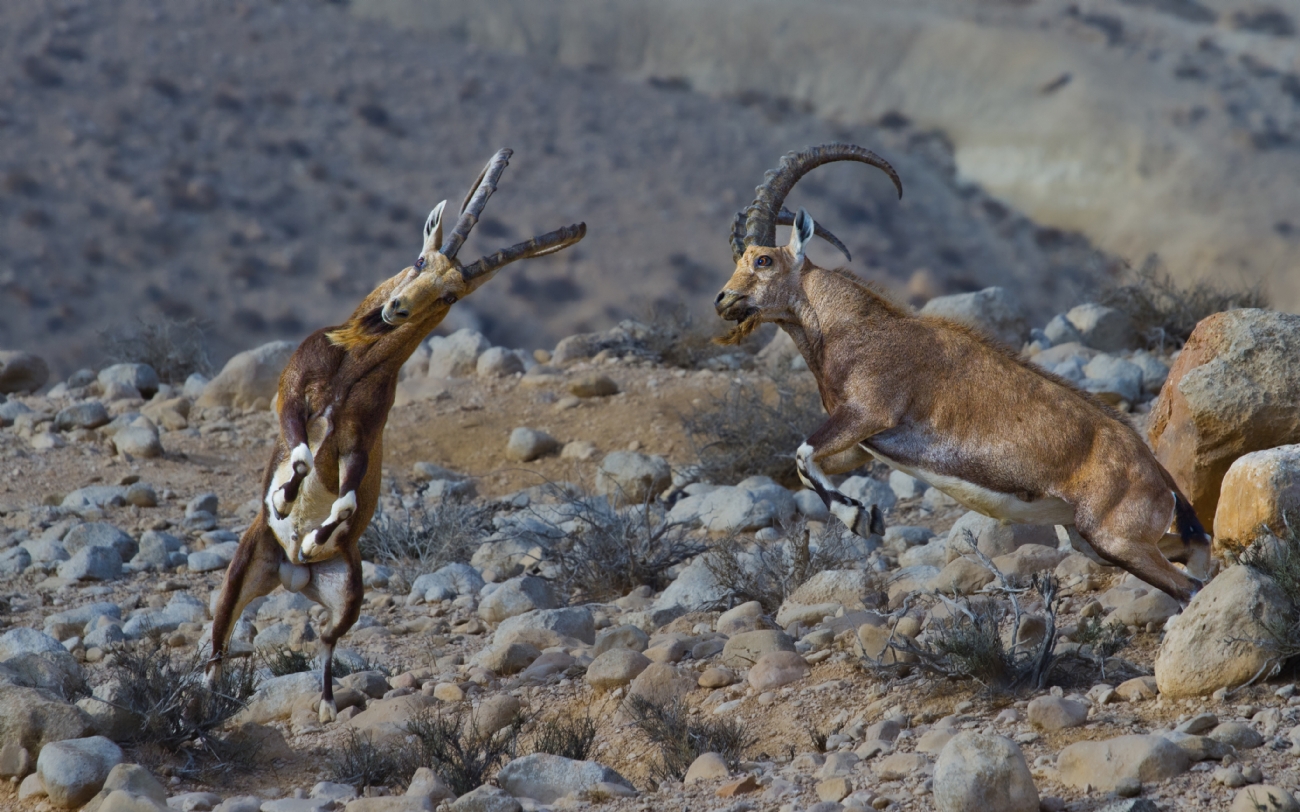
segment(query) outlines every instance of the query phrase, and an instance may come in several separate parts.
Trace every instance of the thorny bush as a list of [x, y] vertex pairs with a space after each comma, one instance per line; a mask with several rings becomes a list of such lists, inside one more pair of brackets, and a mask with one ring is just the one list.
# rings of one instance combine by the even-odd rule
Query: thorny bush
[[1267, 306], [1269, 300], [1259, 285], [1237, 289], [1228, 289], [1203, 281], [1183, 285], [1173, 279], [1161, 266], [1157, 256], [1151, 255], [1131, 276], [1131, 281], [1106, 289], [1098, 298], [1099, 303], [1127, 313], [1133, 321], [1135, 327], [1151, 347], [1162, 348], [1168, 346], [1179, 347], [1186, 342], [1198, 322], [1213, 314], [1239, 308], [1259, 308]]
[[680, 701], [660, 705], [636, 694], [627, 699], [625, 707], [636, 725], [659, 750], [659, 760], [650, 765], [650, 774], [658, 782], [683, 779], [692, 762], [706, 752], [716, 752], [735, 770], [743, 751], [754, 742], [741, 723], [733, 719], [722, 719], [710, 716], [691, 716], [688, 707]]
[[718, 585], [728, 593], [724, 604], [735, 605], [758, 600], [766, 613], [774, 613], [789, 595], [814, 575], [825, 570], [859, 568], [867, 550], [862, 546], [865, 542], [853, 535], [837, 521], [828, 522], [816, 534], [802, 516], [780, 527], [781, 538], [772, 542], [746, 542], [742, 537], [730, 536], [718, 540], [704, 557], [704, 563]]
[[616, 507], [606, 497], [591, 495], [571, 485], [547, 487], [558, 503], [530, 507], [527, 537], [548, 547], [555, 566], [555, 579], [567, 593], [573, 593], [584, 602], [616, 599], [643, 585], [660, 591], [669, 584], [668, 570], [703, 552], [707, 547], [691, 538], [688, 525], [669, 520], [664, 507], [648, 498], [639, 504]]
[[1272, 620], [1260, 619], [1268, 639], [1263, 642], [1274, 651], [1280, 665], [1300, 658], [1300, 534], [1295, 529], [1289, 516], [1284, 516], [1285, 532], [1281, 538], [1267, 534], [1256, 540], [1240, 557], [1240, 563], [1266, 576], [1274, 582], [1290, 604]]
[[204, 684], [204, 659], [197, 653], [189, 657], [174, 656], [166, 649], [146, 641], [113, 645], [105, 659], [108, 680], [120, 684], [117, 706], [135, 717], [129, 742], [159, 753], [166, 758], [179, 757], [183, 762], [171, 767], [175, 774], [192, 776], [217, 773], [250, 764], [255, 754], [248, 752], [246, 742], [236, 746], [216, 731], [243, 707], [256, 688], [255, 668], [251, 658], [227, 659], [220, 680], [210, 688]]
[[[987, 593], [1006, 600], [1010, 609], [1004, 613], [996, 600], [976, 604], [936, 595], [949, 610], [949, 617], [933, 620], [928, 629], [915, 639], [891, 634], [884, 653], [867, 661], [868, 668], [892, 675], [915, 670], [954, 680], [973, 680], [994, 695], [1016, 694], [1028, 690], [1041, 690], [1065, 660], [1077, 660], [1099, 668], [1105, 677], [1105, 661], [1127, 642], [1127, 637], [1112, 630], [1084, 628], [1084, 635], [1093, 634], [1091, 656], [1085, 656], [1076, 650], [1057, 652], [1061, 636], [1057, 626], [1061, 598], [1055, 577], [1035, 575], [1026, 588], [1008, 580], [987, 556], [977, 550], [973, 536], [968, 532], [967, 542], [975, 557], [996, 576], [994, 583], [984, 588]], [[1042, 607], [1040, 616], [1033, 616], [1021, 606], [1024, 595], [1032, 596]], [[1020, 640], [1022, 625], [1041, 622], [1043, 631]], [[900, 616], [910, 610], [910, 599], [899, 612]]]
[[792, 374], [783, 374], [773, 378], [769, 385], [761, 385], [747, 381], [732, 384], [725, 393], [708, 397], [703, 405], [681, 417], [684, 429], [698, 459], [701, 479], [722, 484], [734, 484], [752, 476], [763, 475], [789, 487], [798, 487], [799, 481], [794, 461], [795, 449], [826, 418], [819, 395], [811, 380], [805, 381]]
[[551, 717], [537, 724], [532, 732], [531, 752], [552, 754], [579, 761], [588, 760], [594, 753], [594, 747], [597, 734], [597, 724], [591, 713], [590, 705], [582, 715], [562, 714]]
[[424, 707], [407, 722], [407, 731], [414, 736], [413, 749], [416, 767], [427, 766], [435, 772], [458, 797], [484, 784], [492, 773], [508, 759], [515, 757], [520, 734], [528, 722], [521, 713], [505, 728], [494, 733], [480, 730], [471, 715], [454, 712], [437, 712]]
[[490, 507], [471, 504], [454, 499], [444, 499], [431, 506], [419, 502], [409, 509], [377, 512], [358, 542], [363, 559], [393, 567], [400, 586], [407, 589], [418, 575], [435, 570], [450, 563], [467, 563], [492, 528], [492, 511]]
[[197, 319], [174, 319], [162, 317], [152, 321], [137, 319], [135, 323], [101, 333], [104, 354], [109, 361], [115, 363], [144, 363], [153, 368], [163, 383], [182, 384], [191, 373], [210, 375], [213, 370], [208, 354], [204, 331]]

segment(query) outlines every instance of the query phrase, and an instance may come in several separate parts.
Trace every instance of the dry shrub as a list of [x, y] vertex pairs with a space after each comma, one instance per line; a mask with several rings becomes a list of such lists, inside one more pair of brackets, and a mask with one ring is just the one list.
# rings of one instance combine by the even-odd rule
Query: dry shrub
[[774, 377], [769, 387], [748, 382], [733, 384], [724, 394], [709, 397], [705, 404], [682, 417], [684, 429], [699, 461], [699, 473], [703, 479], [720, 484], [734, 484], [754, 475], [765, 475], [788, 487], [797, 487], [799, 482], [794, 460], [795, 449], [826, 418], [819, 395], [811, 380], [803, 381], [792, 375]]
[[351, 785], [361, 791], [368, 787], [389, 787], [406, 785], [417, 768], [412, 748], [408, 743], [396, 744], [376, 744], [369, 733], [363, 734], [355, 728], [348, 728], [344, 740], [332, 750], [327, 762], [333, 782]]
[[112, 363], [143, 363], [152, 367], [163, 382], [175, 384], [183, 383], [190, 374], [212, 375], [213, 369], [208, 355], [205, 334], [198, 319], [174, 319], [163, 316], [153, 320], [137, 319], [135, 323], [101, 333], [105, 357]]
[[593, 754], [597, 733], [597, 725], [591, 714], [591, 708], [589, 705], [582, 715], [561, 714], [547, 719], [539, 723], [532, 732], [531, 752], [551, 754], [578, 761], [588, 760]]
[[415, 737], [411, 745], [416, 767], [427, 766], [435, 772], [458, 797], [484, 784], [495, 770], [516, 754], [520, 734], [527, 724], [527, 718], [520, 714], [504, 729], [495, 733], [479, 731], [469, 718], [459, 712], [436, 712], [424, 707], [407, 722], [407, 731]]
[[467, 563], [492, 528], [492, 512], [490, 508], [453, 499], [443, 499], [431, 507], [419, 502], [409, 510], [378, 511], [360, 538], [360, 551], [364, 559], [393, 567], [399, 587], [408, 588], [418, 575], [435, 570], [450, 563]]
[[1174, 280], [1163, 268], [1155, 255], [1150, 255], [1139, 268], [1131, 273], [1131, 280], [1103, 291], [1098, 300], [1100, 304], [1116, 308], [1128, 314], [1141, 335], [1153, 347], [1180, 346], [1186, 342], [1198, 322], [1213, 314], [1239, 308], [1262, 308], [1268, 305], [1267, 296], [1258, 284], [1235, 289], [1225, 288], [1203, 281], [1184, 285]]
[[187, 657], [174, 656], [166, 649], [146, 641], [138, 644], [122, 644], [111, 647], [106, 662], [108, 679], [119, 683], [122, 690], [119, 707], [135, 715], [139, 720], [129, 741], [155, 754], [159, 760], [182, 760], [170, 766], [173, 774], [189, 776], [212, 775], [238, 768], [251, 766], [256, 754], [248, 752], [246, 742], [238, 746], [229, 743], [217, 730], [240, 710], [256, 689], [255, 667], [250, 658], [226, 660], [221, 679], [210, 689], [203, 682], [205, 659], [197, 653]]
[[1289, 517], [1284, 517], [1286, 532], [1283, 538], [1266, 535], [1256, 540], [1240, 557], [1240, 563], [1266, 576], [1276, 584], [1285, 596], [1289, 604], [1286, 611], [1281, 612], [1276, 620], [1262, 621], [1267, 639], [1263, 642], [1274, 651], [1281, 665], [1300, 658], [1300, 534], [1296, 533]]
[[556, 566], [556, 578], [567, 592], [574, 593], [584, 602], [617, 599], [646, 584], [659, 592], [669, 584], [668, 570], [704, 551], [705, 546], [691, 538], [688, 525], [670, 521], [664, 508], [648, 498], [640, 504], [615, 509], [604, 496], [594, 496], [570, 486], [550, 488], [558, 498], [558, 506], [533, 511], [533, 539], [546, 539]]
[[864, 543], [836, 521], [827, 522], [815, 538], [803, 516], [780, 528], [782, 538], [770, 543], [746, 542], [742, 537], [732, 536], [718, 540], [703, 559], [714, 579], [728, 594], [724, 604], [733, 605], [758, 600], [766, 613], [775, 613], [787, 597], [814, 575], [825, 570], [857, 568], [861, 565], [862, 551], [857, 545]]
[[[650, 309], [645, 320], [649, 328], [646, 334], [639, 342], [647, 353], [658, 359], [664, 365], [686, 369], [698, 369], [708, 366], [708, 362], [720, 356], [736, 352], [736, 348], [721, 345], [715, 341], [715, 333], [699, 324], [684, 303], [677, 302], [670, 304], [657, 304]], [[757, 342], [752, 342], [741, 349], [752, 352], [757, 350]]]
[[705, 752], [714, 752], [722, 756], [732, 770], [736, 769], [743, 751], [754, 742], [740, 722], [730, 719], [720, 719], [710, 715], [692, 717], [687, 706], [679, 701], [669, 704], [659, 704], [637, 695], [632, 695], [624, 706], [636, 725], [659, 750], [659, 760], [650, 765], [650, 772], [655, 781], [682, 780], [693, 761]]

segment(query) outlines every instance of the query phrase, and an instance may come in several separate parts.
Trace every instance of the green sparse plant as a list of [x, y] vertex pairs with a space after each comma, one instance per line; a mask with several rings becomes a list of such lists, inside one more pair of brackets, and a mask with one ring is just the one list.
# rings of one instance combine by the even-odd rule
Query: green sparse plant
[[213, 370], [208, 354], [206, 340], [202, 326], [196, 318], [178, 319], [162, 316], [154, 320], [137, 319], [133, 324], [101, 333], [104, 354], [109, 361], [116, 363], [144, 363], [152, 367], [164, 383], [181, 384], [192, 373], [211, 375]]
[[1131, 641], [1131, 635], [1126, 626], [1116, 620], [1106, 625], [1099, 617], [1081, 619], [1072, 637], [1073, 641], [1082, 646], [1089, 646], [1095, 659], [1103, 666], [1102, 674], [1104, 679], [1104, 661], [1113, 656], [1126, 647]]
[[516, 755], [520, 735], [527, 723], [527, 718], [520, 714], [503, 729], [494, 733], [479, 730], [472, 717], [456, 712], [437, 712], [425, 708], [417, 712], [407, 723], [407, 731], [414, 736], [413, 751], [416, 766], [427, 766], [437, 773], [456, 795], [463, 795], [482, 785], [501, 764]]
[[1131, 273], [1129, 281], [1105, 289], [1098, 298], [1099, 303], [1123, 311], [1129, 315], [1140, 334], [1154, 347], [1179, 346], [1186, 342], [1197, 323], [1212, 314], [1238, 308], [1259, 308], [1268, 306], [1268, 298], [1259, 284], [1235, 289], [1224, 288], [1208, 282], [1182, 284], [1173, 279], [1163, 267], [1155, 254], [1148, 257], [1139, 268]]
[[491, 529], [492, 512], [490, 508], [453, 499], [444, 499], [430, 507], [420, 503], [408, 510], [388, 511], [378, 510], [359, 542], [362, 558], [392, 567], [395, 571], [396, 587], [407, 589], [419, 574], [430, 572], [451, 563], [467, 563]]
[[204, 660], [197, 653], [187, 658], [174, 657], [167, 649], [146, 644], [119, 644], [111, 647], [105, 660], [108, 679], [119, 684], [115, 706], [132, 714], [139, 721], [133, 728], [129, 742], [149, 749], [168, 759], [180, 758], [182, 763], [171, 765], [174, 774], [192, 776], [223, 772], [251, 764], [255, 754], [248, 752], [246, 743], [238, 746], [231, 744], [218, 730], [243, 707], [256, 688], [255, 668], [251, 658], [228, 659], [217, 683], [209, 688], [204, 681]]
[[686, 705], [680, 701], [666, 704], [660, 704], [634, 694], [627, 701], [625, 707], [636, 725], [659, 750], [659, 760], [650, 766], [651, 775], [659, 782], [683, 779], [691, 763], [702, 754], [708, 752], [718, 753], [732, 769], [736, 769], [743, 751], [755, 741], [746, 733], [742, 724], [732, 719], [720, 719], [709, 716], [692, 718]]
[[750, 476], [765, 475], [786, 486], [798, 486], [799, 482], [794, 462], [794, 450], [825, 418], [819, 394], [811, 381], [803, 381], [792, 375], [776, 377], [768, 387], [751, 382], [733, 383], [724, 394], [709, 397], [706, 403], [681, 417], [685, 432], [698, 458], [701, 478], [715, 483], [734, 484]]
[[770, 543], [753, 542], [748, 544], [740, 537], [733, 536], [719, 539], [704, 557], [705, 564], [715, 580], [729, 594], [725, 603], [732, 605], [757, 600], [767, 613], [774, 613], [788, 596], [815, 574], [825, 570], [856, 568], [861, 564], [861, 551], [855, 548], [856, 539], [838, 522], [828, 522], [815, 538], [806, 520], [801, 517], [781, 527], [781, 539]]

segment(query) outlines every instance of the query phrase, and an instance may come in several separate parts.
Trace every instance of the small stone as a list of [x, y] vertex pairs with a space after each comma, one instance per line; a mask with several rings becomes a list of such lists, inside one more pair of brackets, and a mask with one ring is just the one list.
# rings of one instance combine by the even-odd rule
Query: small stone
[[1240, 751], [1261, 747], [1264, 743], [1264, 737], [1247, 724], [1240, 722], [1225, 722], [1215, 727], [1208, 735], [1211, 739], [1230, 745]]
[[698, 683], [701, 687], [711, 689], [725, 687], [733, 684], [737, 681], [737, 677], [730, 669], [717, 667], [711, 667], [702, 672], [699, 678]]
[[433, 693], [434, 698], [444, 702], [457, 702], [462, 701], [465, 697], [465, 692], [456, 683], [444, 683], [436, 684]]
[[762, 655], [754, 666], [749, 670], [748, 683], [757, 691], [765, 691], [786, 685], [804, 678], [811, 672], [806, 661], [798, 653], [790, 651], [772, 651]]
[[591, 373], [576, 378], [570, 382], [567, 388], [572, 395], [581, 398], [605, 397], [619, 393], [618, 384], [607, 376], [595, 373]]
[[1154, 699], [1158, 694], [1157, 684], [1154, 677], [1144, 676], [1131, 679], [1121, 683], [1115, 688], [1115, 694], [1125, 701], [1132, 702]]
[[525, 372], [525, 364], [515, 352], [501, 347], [490, 347], [479, 356], [476, 363], [476, 373], [478, 377], [493, 378], [500, 378]]
[[602, 691], [608, 691], [627, 685], [651, 665], [651, 660], [643, 654], [629, 649], [616, 648], [599, 655], [588, 667], [585, 679], [592, 687]]
[[528, 462], [556, 451], [559, 447], [559, 442], [545, 432], [523, 427], [513, 429], [511, 433], [505, 453], [508, 458], [515, 461]]
[[696, 758], [688, 769], [684, 781], [688, 785], [700, 781], [727, 778], [730, 772], [725, 761], [721, 755], [714, 752], [707, 752]]
[[0, 351], [0, 393], [7, 394], [29, 392], [35, 392], [45, 385], [49, 377], [49, 368], [44, 359], [32, 353], [17, 351]]
[[1051, 732], [1070, 727], [1076, 727], [1085, 723], [1088, 715], [1088, 706], [1081, 702], [1048, 695], [1036, 698], [1029, 703], [1027, 710], [1030, 723], [1036, 727]]
[[753, 775], [746, 775], [742, 777], [728, 782], [724, 784], [716, 791], [715, 796], [723, 798], [729, 798], [759, 790], [759, 784]]
[[1039, 808], [1039, 797], [1023, 753], [1015, 743], [1004, 737], [965, 731], [953, 737], [944, 747], [935, 764], [933, 784], [935, 807], [940, 812], [969, 812], [976, 810], [1007, 812], [1036, 812]]
[[122, 751], [116, 744], [100, 736], [51, 743], [42, 748], [37, 761], [37, 772], [52, 804], [58, 807], [73, 808], [82, 805], [100, 790], [113, 767], [122, 762]]
[[1290, 792], [1280, 787], [1270, 785], [1256, 784], [1242, 789], [1235, 795], [1229, 812], [1300, 812], [1300, 804]]
[[818, 783], [815, 788], [816, 793], [819, 799], [824, 802], [840, 802], [852, 792], [852, 785], [847, 777], [837, 777], [824, 780]]

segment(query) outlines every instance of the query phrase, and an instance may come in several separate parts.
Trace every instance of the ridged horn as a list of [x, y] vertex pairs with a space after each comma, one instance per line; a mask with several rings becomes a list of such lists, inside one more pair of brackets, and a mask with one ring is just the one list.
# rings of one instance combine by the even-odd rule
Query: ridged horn
[[[786, 196], [803, 176], [813, 169], [827, 163], [838, 161], [856, 161], [879, 168], [889, 176], [902, 198], [902, 185], [899, 176], [890, 164], [871, 151], [855, 145], [845, 144], [829, 144], [810, 148], [800, 152], [790, 152], [783, 157], [778, 167], [765, 173], [763, 183], [756, 189], [754, 202], [742, 212], [745, 219], [741, 250], [749, 245], [774, 246], [777, 221]], [[736, 249], [735, 233], [733, 229], [733, 253]]]
[[496, 190], [499, 179], [513, 153], [511, 149], [501, 149], [490, 160], [473, 185], [462, 206], [461, 211], [455, 226], [447, 236], [439, 251], [445, 257], [453, 259], [476, 224], [491, 194]]
[[[745, 240], [745, 231], [746, 211], [740, 211], [735, 217], [731, 239], [733, 262], [738, 262], [743, 254], [746, 247]], [[847, 261], [851, 261], [851, 255], [849, 251], [839, 238], [819, 223], [815, 222], [814, 233], [834, 246], [845, 256]], [[789, 226], [793, 224], [796, 215], [787, 208], [783, 207], [778, 213], [775, 222], [776, 226]]]
[[471, 264], [462, 268], [462, 277], [467, 282], [475, 278], [492, 272], [512, 262], [522, 259], [538, 257], [557, 252], [577, 243], [586, 235], [586, 223], [577, 223], [546, 233], [484, 257]]

